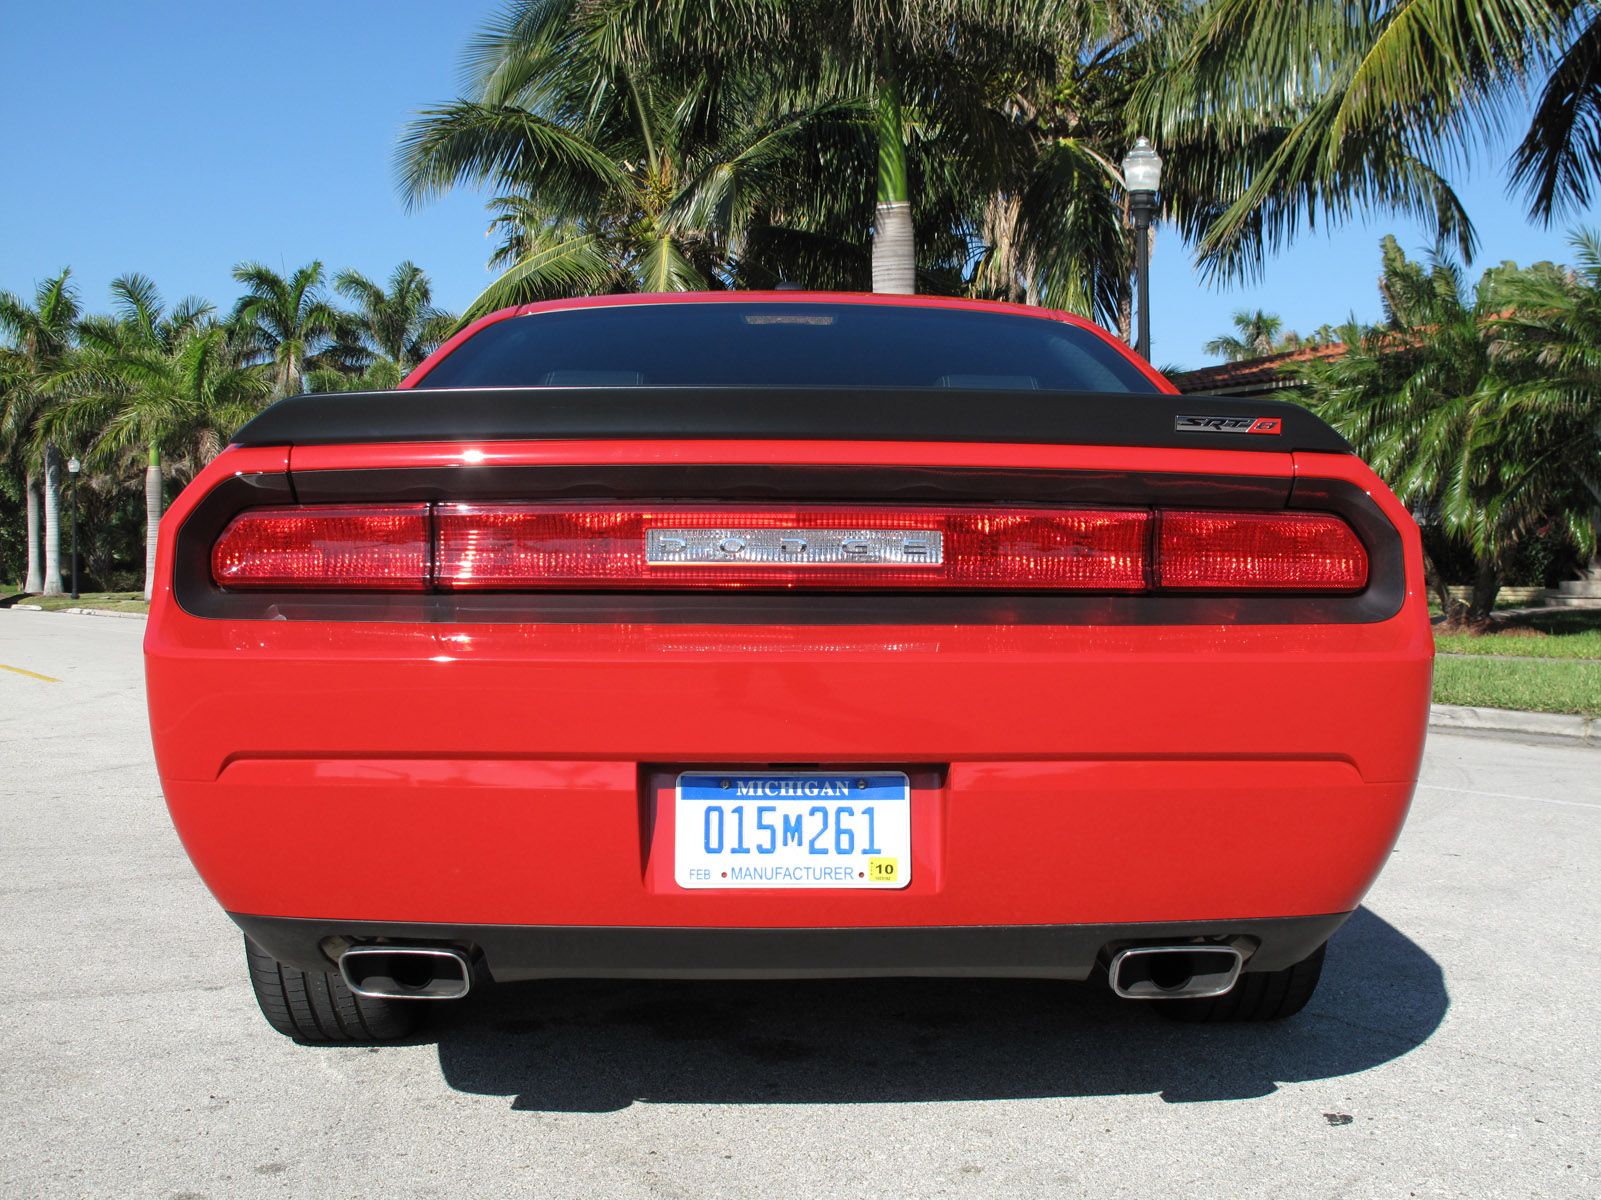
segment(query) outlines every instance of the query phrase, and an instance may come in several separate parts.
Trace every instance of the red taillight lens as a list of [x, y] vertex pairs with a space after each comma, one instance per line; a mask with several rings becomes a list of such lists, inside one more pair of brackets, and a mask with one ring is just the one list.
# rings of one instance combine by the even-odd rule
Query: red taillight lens
[[1151, 590], [1240, 592], [1357, 591], [1367, 584], [1369, 565], [1365, 547], [1341, 517], [1323, 513], [835, 506], [753, 507], [421, 504], [335, 505], [255, 509], [236, 517], [212, 548], [211, 567], [216, 584], [229, 589], [329, 590], [756, 589], [902, 590], [907, 589], [1128, 592]]
[[1313, 513], [1250, 513], [1163, 511], [1160, 517], [1156, 574], [1159, 588], [1171, 590], [1257, 591], [1314, 590], [1336, 591], [1359, 590], [1367, 584], [1369, 557], [1353, 530], [1336, 515]]
[[[1148, 511], [894, 508], [654, 508], [440, 505], [436, 514], [438, 544], [435, 583], [449, 589], [578, 588], [769, 588], [888, 589], [953, 588], [1133, 591], [1146, 587], [1150, 515]], [[736, 552], [716, 561], [695, 563], [651, 561], [646, 547], [652, 530], [728, 538], [730, 545], [778, 541], [747, 536], [758, 531], [780, 531], [805, 544], [808, 531], [860, 533], [907, 531], [898, 553], [922, 534], [936, 534], [920, 559], [905, 553], [902, 561], [850, 561], [843, 552], [832, 561], [789, 562], [775, 545], [771, 561], [742, 561]]]
[[211, 561], [213, 578], [222, 587], [240, 589], [368, 589], [421, 591], [427, 587], [429, 534], [427, 504], [374, 506], [324, 506], [249, 510], [233, 520], [213, 547]]

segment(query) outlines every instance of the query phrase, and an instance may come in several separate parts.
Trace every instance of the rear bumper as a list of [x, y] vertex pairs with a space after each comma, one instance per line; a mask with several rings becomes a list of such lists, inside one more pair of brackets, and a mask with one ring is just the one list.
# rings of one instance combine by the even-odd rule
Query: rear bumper
[[1329, 938], [1349, 913], [1297, 918], [1211, 922], [1086, 925], [892, 928], [721, 929], [568, 927], [369, 923], [276, 918], [230, 914], [251, 940], [281, 961], [308, 970], [327, 970], [343, 944], [376, 941], [460, 947], [479, 959], [489, 977], [498, 982], [560, 977], [704, 979], [743, 979], [950, 976], [1085, 979], [1115, 951], [1129, 945], [1229, 940], [1247, 953], [1246, 971], [1270, 971], [1301, 961]]
[[[1350, 912], [1385, 862], [1409, 804], [1426, 729], [1432, 651], [1416, 534], [1402, 509], [1354, 459], [1313, 455], [1307, 471], [1369, 487], [1406, 545], [1401, 609], [1383, 620], [1254, 624], [1244, 603], [1205, 622], [1032, 621], [1025, 599], [995, 596], [987, 620], [901, 616], [870, 623], [800, 611], [822, 598], [793, 596], [761, 622], [717, 620], [715, 611], [480, 621], [391, 601], [396, 611], [318, 620], [278, 610], [259, 619], [201, 618], [175, 601], [173, 534], [210, 486], [232, 471], [287, 473], [288, 451], [246, 450], [223, 456], [167, 516], [145, 649], [155, 757], [175, 824], [198, 870], [228, 912], [362, 924], [589, 930], [706, 932], [797, 931], [800, 958], [817, 930], [898, 931], [1183, 927]], [[674, 885], [667, 781], [681, 768], [850, 766], [905, 770], [914, 783], [910, 885], [895, 891], [684, 890]], [[845, 458], [1066, 469], [1096, 496], [1146, 469], [1265, 471], [1287, 490], [1291, 457], [1060, 448], [891, 449], [786, 448], [777, 462]], [[377, 446], [375, 468], [458, 461], [463, 451]], [[649, 452], [700, 471], [710, 452], [675, 445]], [[1052, 952], [983, 952], [980, 963], [1053, 961]], [[555, 449], [496, 450], [540, 467]], [[602, 462], [639, 460], [644, 450], [612, 447]], [[560, 449], [580, 465], [599, 450]], [[883, 596], [881, 618], [902, 601]]]
[[[1072, 926], [1316, 916], [1353, 910], [1385, 861], [1410, 803], [1427, 720], [1430, 668], [1427, 623], [1402, 618], [1365, 626], [809, 628], [335, 625], [316, 622], [205, 622], [181, 618], [153, 625], [146, 648], [158, 766], [175, 825], [200, 873], [228, 912], [371, 922], [641, 928]], [[896, 891], [683, 890], [673, 882], [671, 781], [680, 769], [803, 766], [903, 769], [913, 781], [910, 884]]]
[[1351, 763], [1335, 759], [974, 761], [919, 767], [892, 760], [875, 765], [904, 767], [912, 783], [910, 883], [899, 889], [681, 889], [674, 880], [673, 782], [677, 768], [621, 762], [386, 757], [236, 759], [212, 781], [164, 780], [172, 815], [191, 858], [226, 910], [234, 913], [407, 924], [803, 929], [1169, 923], [1319, 915], [1351, 911], [1386, 859], [1410, 800], [1411, 783], [1367, 783]]

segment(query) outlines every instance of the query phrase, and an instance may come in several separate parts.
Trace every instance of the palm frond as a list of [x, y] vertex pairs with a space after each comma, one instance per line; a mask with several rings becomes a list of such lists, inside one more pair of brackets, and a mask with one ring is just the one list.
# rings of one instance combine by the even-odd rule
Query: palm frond
[[640, 256], [636, 269], [642, 292], [664, 292], [706, 290], [707, 281], [686, 257], [670, 234], [663, 232], [651, 239]]
[[608, 290], [617, 277], [616, 267], [602, 253], [598, 239], [592, 234], [567, 230], [541, 230], [523, 256], [473, 300], [460, 319], [463, 324], [495, 310], [516, 304], [576, 292]]
[[579, 134], [527, 110], [514, 107], [495, 108], [462, 100], [449, 105], [423, 110], [404, 134], [396, 158], [403, 198], [409, 206], [458, 184], [491, 184], [508, 190], [531, 178], [540, 177], [543, 190], [560, 193], [573, 204], [598, 203], [608, 190], [626, 185], [627, 174], [613, 159]]
[[1585, 208], [1590, 202], [1592, 188], [1601, 169], [1601, 9], [1597, 10], [1556, 64], [1538, 100], [1528, 131], [1512, 157], [1512, 185], [1530, 194], [1531, 216], [1548, 223], [1561, 212]]

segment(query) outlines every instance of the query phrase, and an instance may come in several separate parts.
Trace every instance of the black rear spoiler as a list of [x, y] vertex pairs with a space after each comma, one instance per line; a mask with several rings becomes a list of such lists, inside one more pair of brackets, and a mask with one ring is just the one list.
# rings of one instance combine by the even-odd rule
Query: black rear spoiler
[[1195, 395], [881, 388], [530, 388], [430, 389], [304, 394], [276, 402], [238, 431], [232, 443], [242, 446], [284, 446], [318, 444], [565, 439], [792, 439], [1073, 444], [1241, 450], [1351, 452], [1344, 439], [1313, 413], [1292, 403]]

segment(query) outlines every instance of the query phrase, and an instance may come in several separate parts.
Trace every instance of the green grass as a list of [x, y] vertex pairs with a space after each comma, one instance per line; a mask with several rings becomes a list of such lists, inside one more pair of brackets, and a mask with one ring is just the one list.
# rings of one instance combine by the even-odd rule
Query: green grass
[[77, 601], [66, 595], [53, 596], [31, 595], [20, 599], [18, 603], [37, 606], [47, 611], [54, 611], [69, 608], [90, 608], [107, 611], [148, 613], [149, 606], [140, 592], [100, 592], [82, 593]]
[[1435, 632], [1436, 649], [1442, 654], [1484, 656], [1508, 656], [1565, 659], [1601, 659], [1601, 610], [1558, 610], [1497, 619], [1494, 632], [1484, 634]]
[[1550, 610], [1496, 619], [1491, 633], [1436, 632], [1435, 703], [1601, 716], [1601, 611], [1573, 610]]
[[1441, 656], [1435, 662], [1434, 703], [1545, 712], [1601, 716], [1601, 660], [1558, 660], [1534, 661], [1477, 656]]

